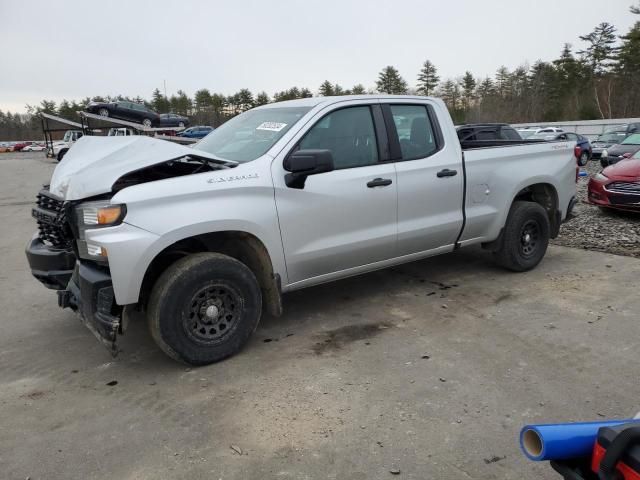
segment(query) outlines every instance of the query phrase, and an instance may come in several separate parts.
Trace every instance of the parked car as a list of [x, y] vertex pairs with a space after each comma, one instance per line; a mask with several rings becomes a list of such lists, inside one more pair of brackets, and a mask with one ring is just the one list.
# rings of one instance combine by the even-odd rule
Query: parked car
[[554, 140], [557, 135], [564, 132], [562, 129], [554, 127], [543, 128], [538, 130], [533, 134], [528, 137], [528, 139], [533, 140]]
[[605, 208], [610, 208], [622, 210], [631, 210], [640, 212], [640, 151], [630, 159], [625, 159], [605, 168], [602, 172], [597, 174], [590, 179], [588, 185], [588, 201], [592, 204]]
[[171, 113], [166, 114], [160, 114], [160, 127], [187, 127], [190, 123], [189, 119], [186, 117]]
[[616, 163], [625, 158], [628, 158], [632, 156], [640, 150], [640, 133], [638, 134], [631, 134], [620, 143], [602, 151], [600, 161], [602, 168], [605, 168]]
[[17, 152], [21, 151], [26, 147], [32, 144], [34, 142], [28, 141], [20, 141], [22, 142], [17, 142], [12, 145], [12, 151]]
[[214, 131], [213, 127], [207, 126], [195, 126], [186, 129], [186, 130], [177, 133], [177, 137], [178, 136], [189, 138], [202, 138]]
[[600, 159], [603, 151], [610, 148], [614, 145], [621, 143], [629, 134], [624, 130], [618, 131], [610, 131], [602, 134], [597, 137], [597, 139], [591, 142], [592, 148], [592, 159]]
[[58, 163], [64, 157], [74, 143], [83, 136], [83, 132], [79, 130], [67, 130], [62, 140], [57, 141], [53, 142], [51, 146], [47, 150], [46, 156], [57, 159]]
[[44, 144], [38, 143], [30, 143], [32, 144], [26, 146], [21, 150], [24, 152], [44, 151], [46, 148]]
[[579, 166], [585, 166], [591, 158], [592, 152], [591, 144], [588, 138], [582, 135], [571, 132], [563, 132], [554, 134], [542, 133], [533, 135], [528, 138], [530, 140], [542, 139], [548, 141], [567, 141], [576, 142], [576, 156]]
[[[74, 309], [102, 342], [117, 353], [117, 338], [127, 329], [122, 317], [136, 311], [145, 312], [154, 341], [170, 357], [197, 366], [225, 359], [239, 351], [255, 330], [264, 309], [274, 315], [282, 314], [282, 293], [452, 251], [462, 246], [483, 245], [507, 269], [520, 272], [535, 268], [545, 254], [550, 239], [557, 236], [562, 222], [569, 217], [576, 200], [577, 166], [572, 145], [537, 142], [502, 147], [503, 140], [467, 150], [460, 141], [443, 100], [427, 97], [369, 95], [350, 97], [315, 97], [264, 105], [234, 117], [191, 148], [144, 136], [118, 137], [86, 137], [78, 141], [52, 175], [49, 187], [40, 191], [33, 213], [39, 228], [25, 252], [34, 277], [56, 292], [59, 306]], [[396, 129], [394, 118], [409, 119], [408, 129]]]
[[92, 102], [87, 106], [86, 111], [90, 113], [97, 114], [101, 116], [114, 118], [133, 122], [140, 123], [147, 127], [160, 127], [160, 115], [143, 104], [126, 101], [118, 101], [116, 102]]
[[471, 141], [494, 140], [522, 140], [521, 135], [512, 127], [507, 124], [499, 123], [492, 124], [467, 124], [456, 127], [458, 137], [460, 141]]
[[517, 128], [516, 130], [518, 133], [522, 138], [522, 139], [526, 139], [533, 135], [537, 133], [540, 128], [538, 127], [528, 127], [526, 128]]

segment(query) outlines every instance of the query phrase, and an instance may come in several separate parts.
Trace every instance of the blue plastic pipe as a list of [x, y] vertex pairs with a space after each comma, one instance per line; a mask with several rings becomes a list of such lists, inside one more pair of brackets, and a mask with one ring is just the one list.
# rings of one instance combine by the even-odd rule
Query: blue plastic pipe
[[640, 423], [638, 419], [628, 419], [624, 420], [614, 420], [595, 422], [531, 425], [524, 426], [520, 433], [520, 445], [523, 452], [530, 460], [537, 461], [559, 460], [584, 457], [590, 456], [596, 441], [598, 430], [603, 427], [611, 427], [628, 423]]

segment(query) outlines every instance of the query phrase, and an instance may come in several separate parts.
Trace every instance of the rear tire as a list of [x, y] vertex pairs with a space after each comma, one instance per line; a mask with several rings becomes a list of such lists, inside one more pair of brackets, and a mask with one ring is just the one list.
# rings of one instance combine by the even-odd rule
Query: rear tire
[[512, 271], [521, 272], [531, 270], [540, 263], [546, 252], [550, 236], [550, 223], [546, 212], [543, 207], [534, 202], [524, 201], [517, 201], [511, 206], [503, 232], [502, 244], [495, 254], [496, 263]]
[[100, 108], [98, 113], [100, 114], [98, 115], [105, 117], [109, 117], [109, 113], [108, 109], [104, 108]]
[[588, 152], [584, 151], [586, 152], [582, 152], [579, 158], [578, 162], [579, 166], [586, 166], [589, 160], [589, 156]]
[[148, 128], [152, 127], [152, 121], [149, 119], [144, 119], [142, 122], [143, 125]]
[[233, 258], [218, 253], [198, 253], [182, 258], [170, 266], [160, 277], [155, 284], [150, 297], [147, 316], [152, 337], [163, 352], [174, 359], [194, 366], [205, 365], [225, 359], [241, 350], [257, 326], [261, 315], [262, 303], [261, 290], [253, 272], [244, 264]]

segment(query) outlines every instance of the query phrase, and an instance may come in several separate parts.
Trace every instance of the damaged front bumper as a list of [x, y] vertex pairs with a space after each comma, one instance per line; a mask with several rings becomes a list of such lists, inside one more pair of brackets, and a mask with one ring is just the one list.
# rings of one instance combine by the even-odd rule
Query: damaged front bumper
[[73, 251], [51, 249], [35, 236], [27, 246], [26, 253], [33, 276], [49, 288], [58, 290], [58, 305], [63, 308], [70, 308], [78, 313], [82, 322], [115, 356], [117, 352], [116, 339], [122, 328], [122, 308], [116, 304], [112, 282], [108, 268], [99, 266], [90, 262], [78, 260]]

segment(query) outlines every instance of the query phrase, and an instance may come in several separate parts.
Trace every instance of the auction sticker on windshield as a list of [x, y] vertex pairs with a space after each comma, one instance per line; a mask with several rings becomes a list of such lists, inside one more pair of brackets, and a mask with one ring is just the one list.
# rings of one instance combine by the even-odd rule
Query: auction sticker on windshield
[[257, 127], [256, 126], [256, 130], [264, 130], [278, 132], [280, 131], [288, 125], [286, 123], [272, 122], [264, 122]]

